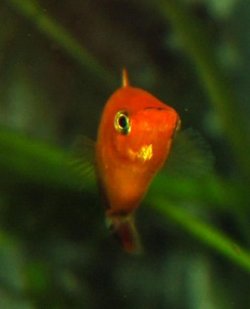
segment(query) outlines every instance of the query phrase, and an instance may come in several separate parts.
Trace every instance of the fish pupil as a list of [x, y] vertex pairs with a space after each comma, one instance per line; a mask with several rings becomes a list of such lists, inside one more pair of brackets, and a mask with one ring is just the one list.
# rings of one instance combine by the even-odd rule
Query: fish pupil
[[120, 115], [119, 122], [119, 126], [122, 128], [126, 128], [128, 123], [127, 122], [127, 116], [126, 118], [123, 114], [121, 117]]

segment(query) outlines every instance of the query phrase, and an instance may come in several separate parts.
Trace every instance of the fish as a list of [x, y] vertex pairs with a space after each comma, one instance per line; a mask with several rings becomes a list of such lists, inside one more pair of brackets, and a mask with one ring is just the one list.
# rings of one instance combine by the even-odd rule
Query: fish
[[150, 93], [142, 89], [131, 86], [129, 81], [127, 69], [123, 69], [122, 74], [122, 86], [112, 94], [105, 105], [101, 116], [97, 133], [97, 140], [95, 146], [95, 166], [96, 174], [102, 198], [104, 202], [106, 221], [109, 228], [119, 241], [123, 249], [129, 253], [136, 253], [141, 252], [142, 247], [135, 223], [135, 214], [143, 199], [153, 179], [168, 159], [176, 133], [180, 129], [181, 123], [180, 116], [174, 108], [164, 103]]

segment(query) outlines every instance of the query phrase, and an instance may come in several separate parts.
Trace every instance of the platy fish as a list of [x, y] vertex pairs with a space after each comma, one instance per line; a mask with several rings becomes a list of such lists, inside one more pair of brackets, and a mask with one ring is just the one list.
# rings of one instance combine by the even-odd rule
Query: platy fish
[[163, 103], [148, 92], [144, 90], [130, 86], [128, 78], [127, 71], [123, 69], [122, 80], [122, 87], [115, 91], [108, 100], [104, 108], [100, 121], [95, 149], [96, 168], [96, 172], [100, 188], [103, 195], [106, 209], [107, 224], [112, 231], [119, 240], [125, 251], [130, 252], [136, 252], [140, 251], [140, 243], [134, 221], [134, 215], [148, 189], [153, 178], [162, 167], [169, 155], [176, 132], [180, 127], [180, 118], [175, 109]]

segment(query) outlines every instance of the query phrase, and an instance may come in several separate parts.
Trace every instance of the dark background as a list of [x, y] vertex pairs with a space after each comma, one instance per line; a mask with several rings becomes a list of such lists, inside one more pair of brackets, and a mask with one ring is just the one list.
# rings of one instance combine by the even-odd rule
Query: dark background
[[[245, 0], [148, 1], [118, 0], [70, 1], [0, 0], [0, 272], [0, 308], [112, 308], [237, 309], [250, 307], [249, 279], [250, 265], [249, 183], [250, 173], [249, 79], [250, 73], [249, 60], [250, 44], [249, 39], [250, 7]], [[157, 177], [137, 214], [137, 222], [145, 250], [141, 256], [131, 256], [123, 252], [106, 230], [103, 211], [97, 190], [91, 178], [82, 178], [83, 189], [79, 191], [79, 179], [67, 164], [72, 145], [80, 134], [94, 139], [102, 109], [107, 99], [121, 84], [121, 71], [124, 66], [128, 68], [131, 84], [147, 90], [176, 109], [181, 116], [183, 129], [191, 128], [202, 135], [206, 142], [192, 144], [190, 153], [183, 150], [178, 165], [183, 174], [167, 174], [167, 167]], [[213, 170], [208, 172], [212, 153], [214, 160]]]

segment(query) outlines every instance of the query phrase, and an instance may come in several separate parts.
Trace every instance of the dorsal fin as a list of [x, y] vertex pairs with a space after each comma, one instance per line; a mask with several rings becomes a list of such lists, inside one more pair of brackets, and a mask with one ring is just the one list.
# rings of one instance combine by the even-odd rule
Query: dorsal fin
[[126, 87], [130, 85], [128, 75], [127, 69], [124, 67], [122, 70], [122, 87]]

